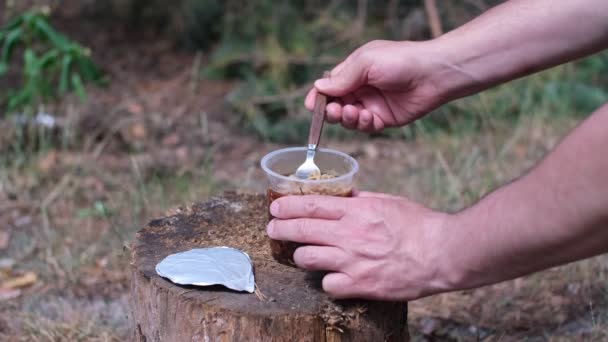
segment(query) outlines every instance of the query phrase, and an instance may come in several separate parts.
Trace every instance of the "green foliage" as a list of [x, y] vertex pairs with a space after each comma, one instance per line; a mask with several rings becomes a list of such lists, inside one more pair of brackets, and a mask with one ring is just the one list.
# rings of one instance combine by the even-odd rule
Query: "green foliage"
[[[413, 38], [389, 27], [413, 25], [416, 21], [408, 22], [408, 15], [422, 9], [422, 1], [402, 1], [393, 12], [387, 10], [392, 2], [386, 1], [330, 2], [310, 1], [275, 2], [268, 0], [258, 0], [249, 2], [227, 1], [223, 3], [222, 14], [215, 19], [220, 22], [222, 34], [203, 72], [203, 77], [218, 78], [231, 78], [239, 81], [237, 88], [227, 97], [228, 102], [242, 118], [244, 125], [266, 140], [300, 144], [305, 138], [310, 114], [303, 107], [303, 98], [312, 81], [339, 62], [355, 48], [372, 39], [409, 39]], [[502, 124], [511, 124], [524, 114], [585, 116], [603, 102], [608, 101], [607, 83], [608, 57], [603, 54], [510, 83], [444, 106], [431, 115], [405, 128], [387, 130], [383, 134], [388, 136], [411, 137], [421, 132], [434, 132], [441, 131], [457, 132], [487, 128]], [[462, 9], [444, 14], [450, 25], [458, 25], [476, 15], [479, 11], [469, 11], [463, 4], [455, 3], [448, 7]], [[348, 136], [345, 130], [327, 128], [326, 135]], [[204, 7], [203, 1], [190, 1]], [[396, 19], [399, 25], [391, 25]]]
[[[39, 10], [30, 10], [16, 17], [0, 30], [0, 77], [4, 77], [10, 73], [19, 73], [21, 80], [19, 85], [0, 94], [0, 103], [5, 104], [7, 112], [11, 112], [40, 104], [71, 92], [75, 92], [82, 100], [86, 99], [85, 84], [90, 82], [98, 84], [102, 82], [102, 73], [90, 58], [90, 50], [72, 41], [54, 29], [49, 23], [47, 13]], [[21, 61], [16, 61], [16, 56], [20, 52], [22, 56]]]
[[[224, 2], [222, 16], [218, 17], [221, 22], [222, 33], [216, 48], [212, 51], [209, 64], [203, 69], [203, 76], [210, 78], [232, 78], [240, 81], [237, 87], [227, 98], [230, 105], [241, 114], [245, 125], [267, 140], [287, 142], [300, 141], [306, 135], [309, 114], [303, 107], [303, 98], [312, 81], [339, 62], [341, 57], [365, 41], [379, 37], [390, 37], [385, 26], [387, 1], [378, 1], [368, 5], [366, 1], [352, 2], [329, 2], [316, 0], [284, 2], [265, 0], [244, 2], [232, 0]], [[401, 11], [414, 7], [410, 2], [401, 2]]]

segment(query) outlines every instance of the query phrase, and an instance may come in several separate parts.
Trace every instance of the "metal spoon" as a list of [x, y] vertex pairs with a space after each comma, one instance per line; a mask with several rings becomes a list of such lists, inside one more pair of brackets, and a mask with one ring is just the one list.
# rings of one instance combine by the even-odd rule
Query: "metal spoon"
[[[297, 178], [304, 179], [308, 179], [314, 175], [320, 175], [320, 169], [314, 162], [315, 153], [320, 139], [325, 117], [325, 110], [327, 99], [325, 95], [317, 92], [314, 109], [309, 133], [307, 153], [305, 162], [298, 167], [295, 174]], [[329, 72], [324, 72], [324, 78], [329, 78]]]

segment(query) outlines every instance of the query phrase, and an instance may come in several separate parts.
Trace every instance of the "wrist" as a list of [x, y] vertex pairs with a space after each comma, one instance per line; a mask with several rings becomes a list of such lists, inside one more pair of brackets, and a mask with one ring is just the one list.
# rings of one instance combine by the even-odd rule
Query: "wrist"
[[432, 249], [431, 253], [428, 257], [429, 262], [426, 266], [433, 270], [433, 278], [430, 283], [433, 290], [431, 294], [438, 293], [455, 291], [467, 288], [468, 273], [463, 265], [463, 253], [468, 252], [461, 247], [469, 243], [464, 233], [462, 223], [457, 214], [453, 214], [441, 213], [433, 223], [434, 227], [429, 227], [428, 231], [432, 233], [431, 242], [429, 245]]
[[482, 249], [480, 245], [483, 239], [481, 232], [473, 226], [478, 224], [475, 220], [471, 220], [471, 215], [475, 215], [466, 209], [465, 211], [453, 214], [447, 214], [443, 224], [438, 251], [440, 254], [437, 264], [440, 265], [437, 273], [439, 277], [439, 282], [445, 288], [445, 292], [468, 289], [476, 286], [479, 279], [478, 275], [482, 273], [482, 265], [476, 263], [481, 261], [478, 252]]
[[470, 65], [469, 61], [479, 58], [474, 51], [464, 51], [452, 40], [441, 37], [424, 42], [427, 52], [426, 59], [429, 64], [427, 82], [433, 85], [444, 103], [473, 94], [487, 88], [488, 84], [487, 77]]

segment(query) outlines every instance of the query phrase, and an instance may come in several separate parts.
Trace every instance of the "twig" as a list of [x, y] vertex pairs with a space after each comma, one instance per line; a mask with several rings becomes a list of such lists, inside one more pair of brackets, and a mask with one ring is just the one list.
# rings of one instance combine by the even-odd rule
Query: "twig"
[[40, 205], [41, 215], [42, 213], [43, 227], [44, 231], [47, 237], [50, 237], [51, 230], [50, 229], [50, 222], [48, 214], [48, 208], [61, 194], [61, 193], [69, 183], [72, 177], [72, 173], [66, 173], [62, 178], [55, 188], [44, 198]]
[[91, 150], [93, 144], [98, 137], [108, 130], [112, 123], [116, 121], [116, 116], [119, 112], [127, 107], [128, 101], [124, 100], [112, 108], [108, 114], [103, 117], [99, 123], [98, 127], [93, 130], [87, 137], [83, 145], [83, 149], [82, 150], [87, 152]]
[[455, 195], [458, 196], [462, 193], [462, 186], [459, 180], [454, 174], [445, 159], [442, 152], [439, 150], [435, 150], [435, 154], [442, 168], [446, 174], [453, 190]]
[[45, 260], [48, 265], [50, 265], [54, 272], [56, 274], [61, 278], [65, 278], [67, 273], [66, 272], [60, 265], [56, 258], [54, 257], [52, 251], [51, 253], [50, 247], [47, 247], [46, 252]]
[[202, 56], [202, 54], [199, 50], [196, 54], [193, 64], [191, 72], [190, 87], [191, 92], [193, 92], [193, 93], [197, 91], [200, 79], [200, 68]]
[[130, 156], [130, 160], [132, 173], [137, 181], [136, 190], [141, 197], [145, 209], [150, 208], [150, 204], [148, 200], [144, 181], [142, 172], [139, 164], [134, 156]]
[[441, 22], [438, 12], [437, 6], [435, 0], [425, 0], [424, 3], [432, 34], [434, 38], [441, 36], [443, 33]]
[[139, 118], [132, 116], [120, 120], [111, 127], [109, 129], [101, 142], [96, 145], [94, 150], [92, 154], [92, 159], [97, 160], [105, 148], [116, 133], [117, 133], [123, 128], [129, 124], [137, 122]]
[[311, 65], [318, 64], [327, 64], [331, 65], [336, 64], [341, 60], [333, 56], [320, 56], [316, 57], [300, 56], [286, 56], [279, 60], [257, 53], [251, 54], [244, 54], [231, 57], [216, 63], [216, 66], [223, 66], [238, 63], [251, 63], [256, 66], [261, 67], [276, 63], [295, 64]]
[[207, 112], [203, 111], [200, 114], [200, 119], [202, 136], [203, 142], [205, 145], [209, 144], [211, 140], [209, 134], [209, 130], [208, 117]]
[[0, 213], [11, 210], [20, 209], [28, 209], [32, 207], [33, 205], [30, 203], [21, 202], [17, 202], [15, 203], [11, 203], [0, 206]]
[[260, 301], [264, 302], [268, 301], [268, 297], [264, 294], [261, 291], [256, 282], [255, 287], [254, 294], [257, 296]]

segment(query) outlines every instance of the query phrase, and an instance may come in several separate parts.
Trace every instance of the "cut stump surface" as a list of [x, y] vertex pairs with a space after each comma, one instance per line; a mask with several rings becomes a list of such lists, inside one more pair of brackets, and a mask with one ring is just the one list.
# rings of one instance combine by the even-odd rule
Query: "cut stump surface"
[[[271, 257], [265, 230], [267, 219], [267, 205], [265, 196], [228, 193], [224, 196], [178, 210], [174, 215], [152, 221], [137, 234], [132, 247], [131, 266], [132, 273], [131, 292], [136, 341], [371, 341], [407, 341], [407, 304], [356, 300], [336, 301], [329, 298], [321, 289], [321, 274], [307, 272], [277, 263]], [[165, 256], [195, 248], [225, 246], [241, 249], [250, 255], [254, 264], [257, 294], [232, 291], [220, 286], [208, 287], [193, 287], [176, 285], [156, 274], [155, 267]]]

